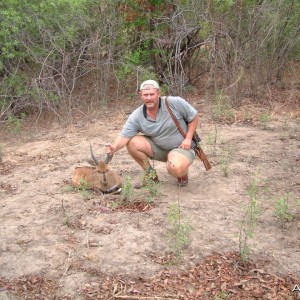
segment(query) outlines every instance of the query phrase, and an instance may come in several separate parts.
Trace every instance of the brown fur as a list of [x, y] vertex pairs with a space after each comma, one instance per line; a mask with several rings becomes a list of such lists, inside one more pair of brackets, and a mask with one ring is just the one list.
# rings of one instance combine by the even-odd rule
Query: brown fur
[[122, 182], [121, 178], [115, 171], [110, 168], [108, 164], [101, 160], [100, 159], [97, 166], [93, 167], [92, 166], [76, 167], [72, 175], [71, 183], [73, 187], [77, 187], [81, 185], [83, 179], [87, 183], [87, 187], [97, 192], [107, 193], [114, 192], [118, 191], [122, 186]]

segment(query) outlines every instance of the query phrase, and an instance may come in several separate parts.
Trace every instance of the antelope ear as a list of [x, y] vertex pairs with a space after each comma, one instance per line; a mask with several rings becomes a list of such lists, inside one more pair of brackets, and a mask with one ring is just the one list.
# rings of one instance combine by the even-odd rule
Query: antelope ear
[[96, 166], [95, 162], [91, 159], [87, 159], [86, 162], [90, 165], [94, 167]]

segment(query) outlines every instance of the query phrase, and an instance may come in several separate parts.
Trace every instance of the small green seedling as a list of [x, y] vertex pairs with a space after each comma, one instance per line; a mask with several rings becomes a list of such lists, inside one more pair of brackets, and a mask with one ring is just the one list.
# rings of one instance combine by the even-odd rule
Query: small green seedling
[[244, 264], [248, 262], [251, 250], [251, 247], [249, 241], [253, 237], [257, 219], [261, 213], [261, 210], [257, 200], [258, 186], [259, 180], [257, 172], [254, 177], [247, 191], [249, 196], [249, 200], [243, 217], [239, 224], [239, 250], [241, 259]]
[[170, 226], [171, 227], [167, 234], [167, 243], [170, 249], [175, 255], [178, 260], [181, 256], [183, 250], [188, 246], [190, 233], [192, 228], [187, 222], [183, 222], [181, 214], [181, 210], [178, 204], [174, 203], [168, 206], [167, 219]]
[[267, 110], [265, 110], [260, 117], [260, 121], [262, 124], [264, 129], [267, 129], [269, 124], [271, 120], [271, 115], [269, 111]]
[[146, 198], [147, 202], [152, 203], [154, 200], [159, 194], [159, 190], [160, 184], [159, 182], [155, 182], [154, 179], [157, 175], [156, 171], [155, 170], [151, 170], [150, 172], [144, 175], [143, 179], [144, 189], [146, 192]]
[[134, 202], [135, 198], [136, 198], [133, 185], [132, 182], [132, 180], [130, 176], [126, 176], [125, 179], [125, 181], [122, 186], [122, 197], [123, 201], [130, 202]]
[[78, 191], [81, 193], [81, 194], [84, 200], [88, 200], [91, 199], [91, 194], [92, 196], [91, 189], [92, 187], [83, 177], [80, 181], [79, 186], [74, 189]]
[[279, 218], [281, 225], [282, 228], [285, 228], [286, 222], [293, 220], [293, 219], [295, 216], [294, 214], [290, 212], [289, 204], [290, 194], [288, 193], [281, 197], [275, 204], [275, 215]]

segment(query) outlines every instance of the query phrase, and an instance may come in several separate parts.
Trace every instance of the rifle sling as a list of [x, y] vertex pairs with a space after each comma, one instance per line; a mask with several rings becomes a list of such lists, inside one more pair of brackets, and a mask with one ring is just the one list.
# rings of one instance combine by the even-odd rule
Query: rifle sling
[[169, 105], [168, 100], [168, 95], [165, 100], [166, 106], [171, 116], [179, 131], [185, 139], [186, 136], [186, 134], [183, 130], [177, 119], [172, 112]]

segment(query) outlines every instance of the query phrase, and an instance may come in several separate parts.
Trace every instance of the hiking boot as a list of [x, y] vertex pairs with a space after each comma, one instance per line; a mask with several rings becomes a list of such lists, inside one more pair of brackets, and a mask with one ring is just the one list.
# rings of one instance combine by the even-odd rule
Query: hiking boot
[[135, 184], [134, 187], [137, 189], [139, 189], [153, 183], [158, 184], [159, 182], [159, 180], [156, 172], [154, 169], [149, 172], [145, 172], [143, 176], [142, 182], [140, 183]]
[[177, 180], [177, 185], [180, 187], [186, 186], [188, 183], [188, 175], [182, 177], [178, 177]]

